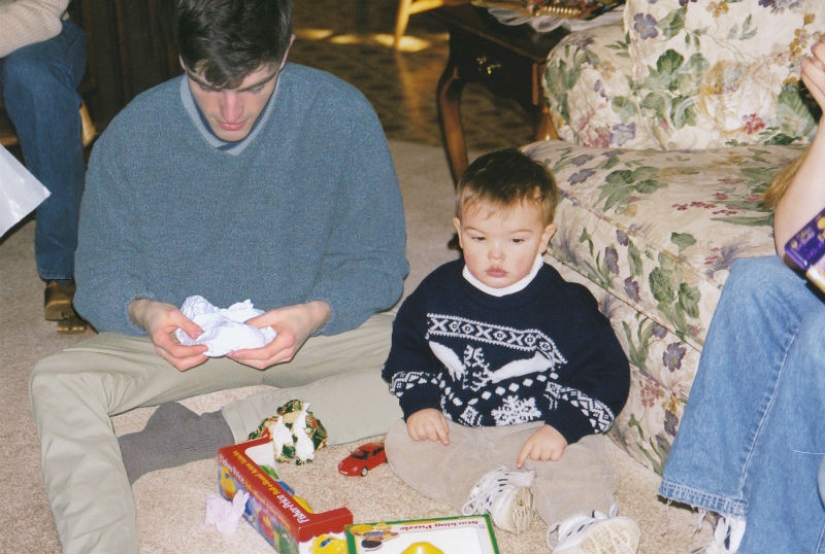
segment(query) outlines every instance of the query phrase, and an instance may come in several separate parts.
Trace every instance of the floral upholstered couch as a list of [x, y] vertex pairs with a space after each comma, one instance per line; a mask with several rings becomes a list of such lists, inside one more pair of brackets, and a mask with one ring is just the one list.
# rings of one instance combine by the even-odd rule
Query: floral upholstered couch
[[614, 439], [638, 460], [660, 474], [685, 407], [711, 318], [733, 259], [774, 253], [770, 213], [760, 198], [778, 171], [800, 155], [814, 133], [818, 119], [800, 91], [799, 62], [825, 29], [825, 1], [813, 0], [627, 0], [622, 23], [571, 33], [550, 53], [544, 80], [545, 97], [560, 139], [537, 142], [524, 148], [554, 171], [562, 193], [557, 219], [559, 230], [546, 257], [567, 279], [587, 284], [609, 316], [631, 362], [632, 383], [629, 401], [614, 427]]

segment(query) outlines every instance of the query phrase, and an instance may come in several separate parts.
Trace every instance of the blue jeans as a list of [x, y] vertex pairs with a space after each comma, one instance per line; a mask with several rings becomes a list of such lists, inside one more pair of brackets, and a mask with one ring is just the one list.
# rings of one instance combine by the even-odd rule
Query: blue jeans
[[80, 204], [85, 178], [85, 162], [81, 136], [81, 122], [79, 112], [81, 100], [77, 90], [86, 70], [86, 40], [82, 28], [66, 20], [61, 33], [52, 39], [20, 48], [0, 60], [0, 93], [16, 132], [27, 168], [52, 194], [38, 207], [35, 234], [35, 254], [39, 276], [46, 280], [72, 279], [74, 274], [74, 254], [77, 244], [77, 230]]
[[739, 553], [825, 552], [825, 510], [818, 494], [817, 477], [825, 451], [825, 306], [822, 295], [802, 276], [789, 269], [777, 256], [738, 260], [734, 265], [713, 318], [687, 406], [664, 470], [659, 493], [666, 498], [729, 516], [740, 516], [747, 522]]

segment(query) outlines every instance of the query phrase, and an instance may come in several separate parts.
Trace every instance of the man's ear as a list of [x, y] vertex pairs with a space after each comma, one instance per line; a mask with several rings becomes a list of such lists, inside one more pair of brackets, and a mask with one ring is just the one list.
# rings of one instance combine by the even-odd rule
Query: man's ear
[[290, 38], [289, 44], [283, 56], [280, 64], [279, 71], [283, 69], [287, 62], [288, 55], [294, 42], [296, 35], [293, 33]]

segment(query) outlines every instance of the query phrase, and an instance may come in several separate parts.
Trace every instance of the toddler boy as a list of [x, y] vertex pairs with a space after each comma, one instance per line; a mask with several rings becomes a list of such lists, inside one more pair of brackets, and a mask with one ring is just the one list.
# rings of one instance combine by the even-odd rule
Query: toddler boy
[[557, 228], [553, 222], [558, 194], [554, 179], [544, 166], [514, 148], [482, 155], [467, 168], [457, 187], [455, 226], [464, 259], [445, 264], [431, 273], [402, 305], [394, 323], [391, 350], [382, 374], [399, 400], [404, 417], [391, 427], [385, 442], [390, 466], [403, 481], [427, 496], [449, 503], [466, 515], [488, 513], [498, 529], [518, 533], [529, 527], [535, 511], [548, 526], [548, 543], [556, 552], [636, 553], [641, 531], [632, 519], [616, 516], [615, 492], [621, 475], [606, 459], [604, 434], [625, 404], [629, 388], [629, 368], [626, 356], [592, 295], [583, 286], [564, 281], [555, 269], [543, 263], [542, 256]]

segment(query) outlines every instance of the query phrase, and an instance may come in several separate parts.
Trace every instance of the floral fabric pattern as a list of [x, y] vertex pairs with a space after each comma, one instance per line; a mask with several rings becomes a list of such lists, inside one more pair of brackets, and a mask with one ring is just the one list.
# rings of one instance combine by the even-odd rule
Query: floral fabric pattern
[[659, 0], [627, 0], [623, 23], [569, 34], [549, 55], [545, 76], [545, 97], [559, 136], [566, 141], [594, 147], [681, 149], [707, 149], [733, 145], [808, 143], [817, 125], [800, 93], [800, 62], [825, 29], [825, 3], [820, 0], [721, 0], [713, 1]]
[[636, 459], [660, 473], [686, 403], [708, 326], [733, 260], [740, 257], [773, 254], [772, 214], [760, 200], [776, 173], [802, 153], [803, 146], [747, 145], [700, 151], [635, 150], [581, 146], [562, 141], [541, 141], [524, 147], [527, 153], [547, 166], [555, 175], [562, 197], [555, 217], [559, 228], [546, 258], [567, 278], [587, 285], [610, 318], [632, 364], [630, 401], [615, 422], [614, 436]]

